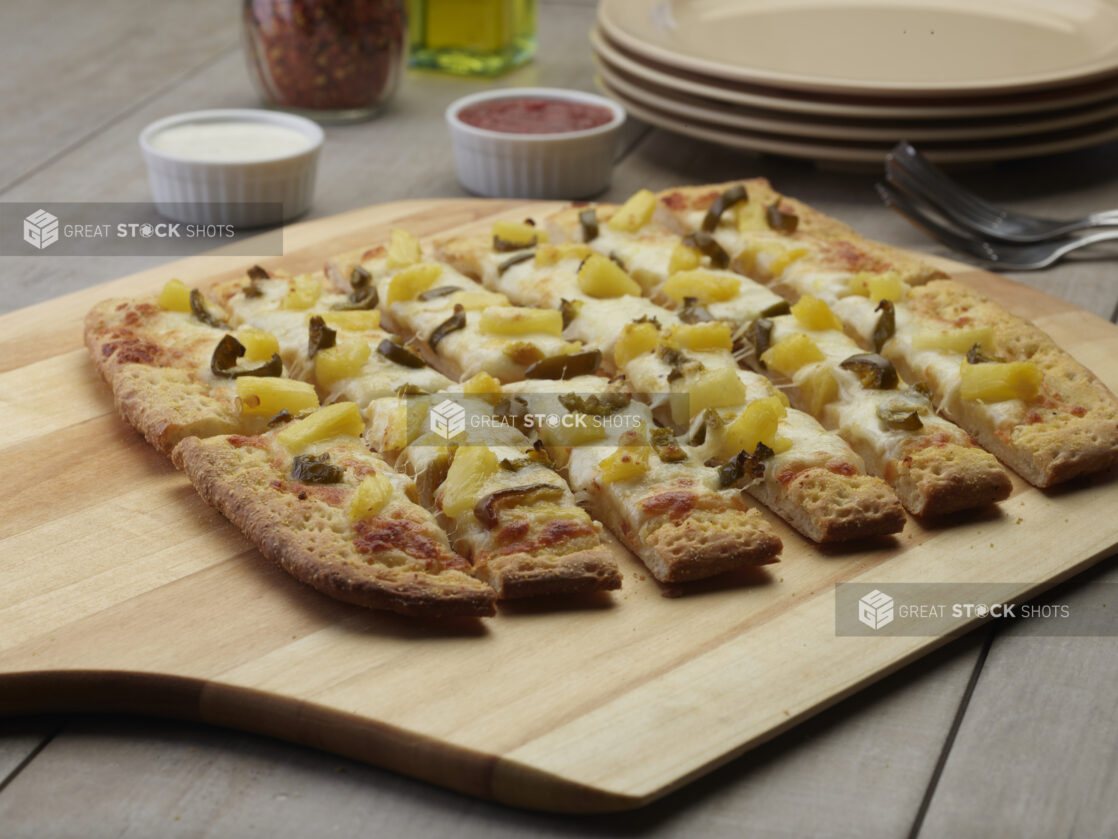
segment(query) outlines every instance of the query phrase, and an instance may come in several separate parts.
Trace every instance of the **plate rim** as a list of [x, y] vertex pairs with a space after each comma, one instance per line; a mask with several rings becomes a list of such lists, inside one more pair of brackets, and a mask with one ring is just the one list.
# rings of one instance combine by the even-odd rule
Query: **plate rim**
[[[635, 51], [674, 67], [728, 80], [764, 84], [797, 91], [857, 94], [867, 96], [890, 96], [900, 94], [916, 97], [952, 95], [981, 97], [986, 95], [1049, 89], [1102, 78], [1118, 71], [1118, 46], [1110, 58], [1080, 70], [1070, 69], [1033, 75], [1001, 82], [981, 81], [952, 83], [920, 82], [861, 81], [854, 79], [835, 80], [824, 77], [732, 65], [679, 52], [648, 42], [635, 33], [625, 31], [617, 21], [610, 18], [611, 10], [625, 10], [626, 15], [647, 15], [654, 6], [660, 6], [672, 0], [599, 0], [597, 23], [616, 41]], [[1106, 0], [1090, 0], [1102, 6], [1115, 7]]]
[[1060, 117], [1044, 116], [1029, 120], [1006, 121], [1003, 125], [984, 129], [965, 126], [942, 128], [934, 121], [927, 121], [927, 126], [896, 126], [883, 119], [878, 126], [851, 126], [848, 120], [824, 116], [797, 119], [778, 113], [752, 115], [733, 113], [733, 106], [715, 102], [688, 101], [684, 95], [665, 89], [662, 93], [625, 77], [625, 72], [613, 67], [603, 57], [595, 55], [594, 59], [598, 71], [609, 85], [628, 97], [653, 107], [660, 101], [670, 105], [659, 109], [673, 112], [682, 117], [700, 119], [734, 129], [779, 133], [810, 139], [833, 139], [872, 142], [895, 142], [901, 137], [914, 142], [960, 142], [998, 139], [1009, 140], [1032, 134], [1055, 132], [1118, 117], [1118, 94], [1100, 104], [1092, 105]]
[[[631, 100], [608, 86], [599, 76], [597, 82], [605, 94], [617, 100], [636, 118], [669, 131], [731, 148], [779, 155], [816, 161], [853, 164], [881, 164], [893, 144], [885, 142], [878, 148], [855, 148], [855, 141], [848, 146], [827, 145], [802, 138], [770, 132], [755, 132], [739, 129], [732, 132], [707, 124], [697, 125], [696, 121], [678, 122], [671, 114]], [[933, 162], [950, 165], [994, 162], [1047, 155], [1076, 150], [1118, 139], [1118, 119], [1113, 119], [1107, 128], [1096, 133], [1079, 134], [1064, 139], [1006, 148], [1003, 143], [999, 148], [983, 149], [950, 149], [922, 148], [922, 153]], [[773, 139], [757, 136], [768, 133]]]
[[[880, 99], [863, 103], [841, 102], [805, 97], [802, 92], [788, 91], [712, 78], [703, 80], [701, 75], [687, 71], [669, 72], [642, 62], [641, 57], [627, 53], [624, 47], [612, 42], [608, 34], [596, 25], [588, 35], [594, 52], [634, 74], [681, 92], [744, 106], [768, 108], [791, 113], [813, 115], [902, 117], [916, 119], [935, 119], [955, 117], [972, 113], [1007, 116], [1040, 112], [1051, 108], [1052, 101], [1043, 96], [1025, 94], [1020, 102], [1003, 102], [984, 100], [973, 100], [966, 103], [938, 104], [886, 104]], [[1084, 105], [1100, 101], [1114, 95], [1115, 88], [1102, 79], [1090, 83], [1086, 91], [1075, 88], [1076, 94], [1062, 100], [1065, 107]], [[740, 90], [727, 85], [738, 85], [752, 90]], [[825, 96], [842, 96], [846, 94], [821, 94]]]

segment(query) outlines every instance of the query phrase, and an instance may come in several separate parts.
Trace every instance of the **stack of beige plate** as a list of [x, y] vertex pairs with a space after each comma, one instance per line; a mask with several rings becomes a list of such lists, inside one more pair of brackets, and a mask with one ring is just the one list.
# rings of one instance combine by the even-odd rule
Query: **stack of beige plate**
[[895, 142], [905, 138], [941, 164], [977, 163], [1060, 152], [1118, 139], [1118, 0], [601, 0], [592, 40], [602, 87], [639, 119], [673, 131], [733, 147], [833, 162], [878, 163]]

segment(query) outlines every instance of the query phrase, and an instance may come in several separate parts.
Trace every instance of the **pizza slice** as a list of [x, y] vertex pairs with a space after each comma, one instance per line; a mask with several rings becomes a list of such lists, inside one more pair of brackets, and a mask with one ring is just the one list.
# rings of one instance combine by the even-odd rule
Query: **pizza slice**
[[[557, 313], [512, 306], [506, 296], [478, 288], [477, 283], [449, 266], [426, 257], [418, 241], [403, 231], [394, 231], [392, 244], [364, 252], [360, 268], [372, 278], [386, 325], [409, 341], [408, 351], [417, 354], [449, 378], [460, 381], [485, 370], [504, 382], [534, 376], [572, 375], [595, 370], [601, 354], [561, 338], [562, 322]], [[336, 275], [343, 269], [338, 262], [331, 272]]]
[[[379, 400], [370, 408], [370, 443], [388, 443], [397, 467], [415, 478], [423, 505], [437, 512], [459, 550], [471, 560], [476, 575], [490, 584], [502, 600], [620, 588], [621, 576], [610, 550], [601, 540], [601, 527], [577, 504], [565, 481], [554, 471], [549, 456], [516, 428], [513, 417], [503, 414], [478, 394], [483, 381], [492, 396], [499, 383], [485, 373], [469, 389], [424, 397], [413, 396]], [[434, 411], [446, 415], [448, 407], [473, 420], [468, 428], [453, 434], [440, 425], [441, 433], [421, 430], [428, 410], [415, 411], [415, 402], [433, 403]]]
[[401, 346], [396, 336], [380, 327], [381, 313], [376, 307], [375, 290], [368, 279], [355, 274], [350, 293], [334, 292], [323, 274], [311, 274], [298, 277], [270, 276], [259, 268], [247, 280], [227, 284], [215, 292], [245, 333], [254, 329], [257, 340], [273, 340], [286, 367], [317, 386], [323, 404], [352, 400], [364, 409], [372, 400], [402, 391], [434, 393], [450, 384], [450, 380]]
[[900, 299], [880, 301], [852, 293], [831, 304], [851, 333], [892, 361], [905, 380], [927, 382], [937, 407], [974, 437], [982, 445], [1032, 484], [1045, 487], [1108, 468], [1118, 461], [1118, 400], [1093, 374], [1063, 351], [1041, 330], [955, 280], [940, 280], [906, 290]]
[[239, 338], [227, 321], [228, 315], [196, 290], [192, 291], [178, 280], [171, 280], [157, 298], [107, 300], [95, 306], [85, 319], [85, 342], [97, 369], [110, 386], [119, 412], [158, 450], [168, 455], [179, 441], [189, 436], [205, 437], [220, 434], [261, 432], [271, 415], [245, 406], [240, 396], [247, 396], [266, 379], [274, 380], [264, 386], [301, 400], [306, 407], [318, 407], [313, 388], [286, 377], [283, 362], [270, 344], [256, 343], [242, 333]]
[[524, 404], [528, 413], [555, 418], [556, 422], [541, 422], [535, 430], [553, 458], [561, 464], [571, 488], [584, 499], [591, 512], [643, 561], [656, 579], [666, 583], [703, 579], [741, 567], [774, 562], [782, 546], [780, 540], [757, 510], [749, 508], [724, 474], [689, 456], [666, 429], [655, 428], [649, 408], [609, 385], [605, 378], [584, 375], [567, 381], [527, 381], [503, 386], [504, 395]]
[[174, 449], [173, 460], [188, 476], [201, 496], [243, 531], [265, 555], [297, 579], [334, 598], [368, 607], [423, 617], [484, 616], [495, 614], [495, 591], [474, 575], [468, 562], [452, 550], [447, 536], [429, 512], [415, 502], [415, 485], [366, 448], [360, 436], [364, 426], [356, 404], [340, 402], [261, 435], [224, 435], [201, 439], [189, 436]]
[[874, 274], [892, 273], [908, 284], [917, 285], [944, 276], [943, 272], [898, 249], [862, 238], [846, 225], [800, 202], [777, 193], [765, 179], [756, 179], [717, 185], [671, 189], [659, 194], [659, 203], [671, 213], [680, 232], [685, 234], [706, 233], [730, 257], [734, 268], [756, 279], [779, 278], [781, 274], [812, 275], [817, 283], [848, 282], [851, 276], [864, 272]]
[[906, 386], [890, 361], [877, 353], [868, 353], [842, 331], [841, 321], [824, 302], [807, 294], [791, 307], [791, 314], [755, 320], [750, 330], [750, 363], [767, 373], [797, 407], [807, 412], [840, 435], [863, 458], [870, 472], [886, 479], [904, 505], [912, 514], [932, 517], [994, 503], [1009, 496], [1011, 481], [994, 456], [977, 446], [969, 434], [934, 412], [929, 391], [921, 384]]

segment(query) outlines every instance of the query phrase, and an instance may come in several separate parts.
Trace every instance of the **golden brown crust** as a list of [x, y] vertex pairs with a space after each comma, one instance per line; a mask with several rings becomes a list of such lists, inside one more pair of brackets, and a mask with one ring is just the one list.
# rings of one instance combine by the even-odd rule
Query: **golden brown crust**
[[[1118, 464], [1118, 400], [1092, 373], [1055, 345], [1050, 337], [1034, 325], [1011, 314], [977, 292], [953, 280], [940, 280], [910, 291], [905, 306], [918, 315], [949, 326], [990, 326], [994, 330], [996, 356], [1008, 361], [1032, 361], [1045, 375], [1039, 396], [1026, 404], [1022, 420], [1004, 428], [994, 429], [977, 406], [951, 393], [937, 392], [945, 410], [984, 447], [1032, 483], [1043, 488]], [[922, 371], [913, 370], [896, 351], [894, 360], [903, 376], [917, 380], [925, 378]]]
[[639, 557], [656, 579], [662, 582], [679, 582], [703, 579], [745, 566], [775, 562], [783, 544], [758, 511], [734, 506], [718, 495], [707, 495], [681, 504], [679, 514], [647, 515], [636, 529], [629, 521], [624, 510], [611, 500], [603, 487], [598, 486], [590, 491], [589, 503], [595, 515]]
[[964, 510], [990, 505], [1008, 497], [1013, 487], [1008, 475], [993, 456], [978, 447], [948, 443], [943, 445], [926, 446], [907, 455], [895, 464], [896, 473], [890, 482], [905, 508], [916, 516], [937, 517]]
[[777, 203], [781, 210], [795, 214], [799, 219], [795, 233], [790, 238], [810, 248], [810, 259], [821, 269], [851, 271], [870, 271], [876, 273], [895, 270], [908, 284], [917, 285], [946, 276], [942, 271], [896, 248], [864, 238], [847, 225], [798, 200], [782, 196], [763, 178], [665, 190], [659, 194], [660, 203], [674, 214], [682, 233], [688, 225], [684, 220], [686, 216], [700, 210], [705, 212], [719, 195], [731, 186], [743, 184], [751, 201], [767, 206]]
[[[234, 445], [235, 438], [220, 437], [202, 441], [191, 436], [178, 445], [173, 452], [174, 463], [188, 475], [202, 498], [221, 512], [248, 536], [264, 555], [299, 580], [336, 599], [376, 609], [423, 617], [484, 616], [495, 614], [495, 594], [489, 586], [464, 571], [444, 566], [453, 562], [466, 564], [450, 550], [445, 534], [437, 530], [425, 511], [404, 499], [397, 499], [390, 514], [373, 517], [386, 535], [370, 542], [366, 553], [356, 547], [363, 534], [349, 523], [343, 508], [315, 494], [286, 491], [273, 485], [284, 477], [273, 465], [270, 455], [251, 443], [262, 438], [247, 438], [249, 444]], [[407, 532], [409, 539], [397, 537], [394, 549], [385, 546], [394, 533]]]
[[903, 529], [906, 519], [904, 511], [892, 489], [881, 479], [865, 475], [848, 475], [835, 473], [823, 467], [811, 467], [797, 472], [786, 481], [758, 482], [749, 487], [749, 492], [780, 515], [801, 533], [814, 541], [823, 543], [853, 540], [896, 533]]
[[162, 311], [150, 300], [110, 299], [95, 305], [85, 318], [84, 339], [94, 364], [111, 389], [119, 413], [159, 451], [168, 455], [178, 442], [188, 436], [205, 437], [244, 430], [235, 405], [235, 390], [230, 384], [213, 382], [207, 373], [210, 357], [223, 331], [199, 324], [169, 324], [181, 330], [178, 334], [166, 332], [168, 320], [177, 316]]
[[475, 573], [495, 589], [499, 599], [504, 600], [577, 593], [600, 590], [614, 590], [621, 587], [621, 575], [610, 550], [604, 544], [560, 556], [523, 552], [490, 558], [477, 566]]

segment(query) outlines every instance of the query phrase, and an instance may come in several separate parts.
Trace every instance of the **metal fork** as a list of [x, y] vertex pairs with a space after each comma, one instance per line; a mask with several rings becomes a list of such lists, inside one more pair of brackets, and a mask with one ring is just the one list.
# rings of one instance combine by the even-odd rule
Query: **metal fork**
[[923, 199], [952, 221], [985, 237], [1017, 242], [1037, 242], [1060, 237], [1073, 232], [1100, 227], [1118, 225], [1118, 210], [1101, 211], [1071, 220], [1048, 219], [1014, 212], [988, 202], [955, 182], [921, 155], [911, 144], [903, 141], [896, 145], [886, 158], [886, 172], [889, 178], [911, 194]]
[[989, 266], [1012, 270], [1033, 270], [1048, 267], [1075, 250], [1102, 242], [1118, 240], [1118, 230], [1102, 231], [1082, 237], [1065, 237], [1044, 242], [1028, 243], [996, 243], [966, 236], [944, 225], [894, 185], [878, 183], [876, 189], [886, 205], [905, 217], [914, 224], [953, 249], [970, 256]]

